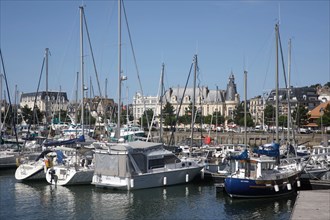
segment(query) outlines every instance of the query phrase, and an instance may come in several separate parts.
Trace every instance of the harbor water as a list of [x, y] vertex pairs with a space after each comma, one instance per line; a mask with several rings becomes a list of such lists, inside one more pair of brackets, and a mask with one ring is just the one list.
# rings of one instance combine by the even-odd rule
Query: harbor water
[[296, 193], [284, 197], [261, 199], [233, 199], [223, 192], [216, 192], [216, 188], [213, 183], [195, 182], [188, 184], [167, 187], [130, 191], [131, 192], [97, 188], [92, 185], [74, 186], [68, 187], [48, 185], [46, 181], [23, 183], [16, 181], [14, 174], [15, 170], [0, 170], [0, 219], [88, 219], [268, 219], [289, 219], [296, 199]]

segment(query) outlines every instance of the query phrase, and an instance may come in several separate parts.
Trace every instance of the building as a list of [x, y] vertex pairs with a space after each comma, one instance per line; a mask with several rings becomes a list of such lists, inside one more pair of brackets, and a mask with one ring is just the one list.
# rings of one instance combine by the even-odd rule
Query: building
[[[291, 87], [290, 90], [290, 99], [291, 111], [299, 106], [304, 106], [310, 110], [314, 109], [314, 108], [320, 104], [320, 100], [318, 100], [318, 95], [316, 89], [317, 88], [309, 87]], [[288, 96], [287, 89], [283, 88], [280, 88], [278, 92], [279, 96], [279, 115], [287, 115], [288, 113], [288, 102], [287, 98]], [[276, 95], [276, 91], [272, 90], [266, 100], [267, 105], [271, 105], [275, 106]]]
[[308, 122], [309, 123], [305, 126], [313, 130], [317, 129], [321, 129], [321, 128], [317, 123], [318, 119], [321, 117], [321, 113], [322, 109], [324, 111], [329, 104], [330, 106], [330, 101], [326, 101], [328, 102], [323, 102], [319, 105], [313, 109], [308, 112], [309, 117]]
[[248, 102], [248, 109], [252, 119], [256, 125], [263, 125], [264, 123], [264, 110], [266, 106], [265, 105], [265, 98], [261, 96], [256, 96], [258, 97], [251, 98]]
[[68, 107], [69, 101], [66, 92], [50, 92], [43, 91], [36, 93], [37, 92], [29, 93], [22, 93], [21, 97], [20, 98], [20, 107], [28, 106], [29, 108], [33, 109], [35, 102], [35, 105], [39, 108], [41, 112], [46, 112], [46, 106], [48, 102], [48, 104], [49, 114], [52, 115], [61, 110], [62, 110], [66, 111]]
[[328, 86], [319, 86], [315, 89], [317, 89], [318, 98], [321, 102], [325, 102], [330, 101], [330, 87]]
[[87, 109], [91, 112], [95, 111], [98, 115], [103, 115], [107, 114], [107, 117], [109, 117], [114, 114], [115, 104], [113, 99], [106, 98], [102, 98], [98, 96], [93, 97], [95, 98], [85, 98], [84, 101], [86, 109]]
[[142, 97], [141, 93], [136, 93], [134, 97], [133, 98], [133, 112], [134, 122], [137, 123], [138, 121], [142, 116], [146, 108], [147, 109], [152, 109], [158, 116], [160, 113], [160, 102], [159, 97], [149, 96]]
[[[237, 92], [234, 75], [235, 74], [231, 73], [229, 79], [226, 90], [211, 90], [207, 87], [197, 88], [195, 90], [195, 105], [197, 110], [200, 111], [203, 116], [212, 115], [214, 112], [219, 111], [221, 115], [228, 119], [233, 117], [233, 111], [240, 102], [239, 95]], [[193, 102], [193, 96], [194, 88], [186, 88], [178, 87], [176, 88], [169, 88], [165, 93], [163, 97], [163, 107], [168, 101], [174, 107], [175, 115], [177, 112], [179, 116], [183, 116], [188, 108]], [[133, 98], [133, 115], [135, 120], [138, 120], [144, 112], [144, 109], [151, 109], [155, 112], [156, 116], [159, 116], [161, 111], [160, 101], [159, 97], [153, 97], [149, 96], [144, 98], [145, 104], [143, 104], [143, 97], [138, 92]]]

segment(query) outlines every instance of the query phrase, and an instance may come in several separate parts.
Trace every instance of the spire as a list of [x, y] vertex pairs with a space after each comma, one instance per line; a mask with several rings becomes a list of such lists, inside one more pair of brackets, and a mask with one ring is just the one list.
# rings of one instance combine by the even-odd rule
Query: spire
[[235, 100], [235, 96], [237, 93], [236, 85], [235, 82], [235, 78], [233, 73], [231, 70], [231, 73], [229, 77], [229, 81], [227, 85], [226, 95], [226, 99], [224, 100], [229, 101], [233, 101]]

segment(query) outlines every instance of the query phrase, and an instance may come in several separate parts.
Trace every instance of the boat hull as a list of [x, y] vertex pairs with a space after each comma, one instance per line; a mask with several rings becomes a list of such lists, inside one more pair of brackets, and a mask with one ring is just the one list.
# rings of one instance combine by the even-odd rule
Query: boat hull
[[34, 180], [43, 180], [45, 179], [45, 175], [44, 164], [39, 162], [35, 162], [35, 163], [26, 164], [22, 164], [16, 169], [15, 173], [15, 177], [16, 179], [21, 181]]
[[322, 178], [329, 170], [330, 169], [325, 168], [321, 168], [319, 169], [309, 170], [302, 172], [301, 177], [299, 178], [303, 179], [307, 179], [318, 180]]
[[146, 173], [138, 175], [135, 175], [131, 177], [122, 177], [110, 176], [94, 174], [92, 183], [97, 187], [101, 187], [108, 188], [126, 190], [133, 190], [149, 188], [159, 187], [186, 183], [191, 181], [200, 174], [202, 167], [190, 167], [192, 168], [173, 170], [169, 170], [162, 172], [158, 172]]
[[64, 166], [56, 166], [52, 168], [55, 172], [54, 174], [56, 175], [55, 179], [52, 180], [51, 173], [49, 168], [46, 174], [46, 179], [48, 183], [55, 185], [63, 185], [61, 186], [68, 185], [74, 185], [91, 184], [94, 172], [94, 169], [82, 168], [80, 168], [76, 169], [76, 168], [72, 166], [68, 167]]
[[[229, 177], [225, 178], [225, 190], [229, 196], [233, 197], [252, 198], [272, 197], [279, 196], [291, 193], [294, 191], [293, 188], [298, 178], [298, 174], [295, 174], [287, 178], [275, 180], [259, 180], [240, 178]], [[290, 184], [290, 186], [287, 185]], [[291, 185], [291, 190], [290, 188]]]
[[15, 155], [7, 155], [3, 154], [5, 155], [0, 155], [0, 169], [5, 168], [13, 168], [17, 167], [16, 160], [17, 156]]

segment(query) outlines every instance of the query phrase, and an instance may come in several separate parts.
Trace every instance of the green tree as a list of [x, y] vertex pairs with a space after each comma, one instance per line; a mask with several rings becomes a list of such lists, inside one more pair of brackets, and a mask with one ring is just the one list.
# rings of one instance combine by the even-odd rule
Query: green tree
[[146, 110], [145, 111], [139, 121], [140, 121], [140, 125], [142, 124], [143, 127], [146, 128], [148, 127], [146, 115], [148, 116], [149, 124], [152, 118], [154, 113], [152, 109], [148, 109]]
[[307, 124], [308, 123], [308, 119], [309, 115], [308, 116], [308, 111], [307, 107], [306, 107], [302, 105], [298, 105], [298, 107], [294, 109], [292, 116], [295, 123], [297, 127], [300, 127]]
[[210, 123], [215, 124], [215, 120], [212, 115], [206, 115], [208, 116], [204, 116], [202, 121], [203, 121], [204, 124], [212, 124]]
[[25, 105], [22, 109], [21, 107], [21, 113], [24, 120], [27, 124], [31, 124], [33, 120], [33, 113], [32, 109], [27, 106], [29, 105]]
[[[242, 102], [241, 104], [237, 106], [235, 110], [233, 111], [234, 119], [234, 123], [240, 126], [244, 126], [245, 125], [244, 116], [244, 103]], [[254, 123], [250, 113], [248, 111], [246, 116], [247, 122], [247, 127], [254, 127]]]
[[265, 124], [269, 126], [274, 125], [275, 111], [275, 107], [274, 107], [271, 105], [267, 105], [264, 110], [264, 112]]
[[326, 86], [330, 87], [330, 82], [327, 82], [327, 83], [323, 85]]
[[279, 126], [282, 127], [287, 127], [287, 116], [286, 115], [282, 115], [280, 116], [279, 117]]
[[309, 87], [313, 88], [316, 88], [322, 85], [318, 83], [316, 84], [314, 84]]
[[176, 118], [175, 114], [174, 113], [174, 109], [173, 105], [169, 102], [167, 102], [164, 107], [162, 111], [164, 125], [167, 126], [175, 126]]
[[37, 124], [42, 122], [44, 115], [36, 105], [34, 109], [35, 110], [33, 110], [26, 105], [22, 108], [21, 109], [21, 113], [24, 120], [27, 124]]
[[[328, 104], [323, 110], [322, 123], [324, 127], [326, 126], [330, 126], [330, 104]], [[321, 127], [321, 117], [317, 120], [317, 124]]]
[[244, 103], [239, 104], [234, 110], [233, 113], [233, 119], [235, 124], [240, 125], [241, 121], [242, 118], [243, 120], [243, 126], [244, 124]]

